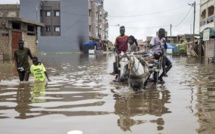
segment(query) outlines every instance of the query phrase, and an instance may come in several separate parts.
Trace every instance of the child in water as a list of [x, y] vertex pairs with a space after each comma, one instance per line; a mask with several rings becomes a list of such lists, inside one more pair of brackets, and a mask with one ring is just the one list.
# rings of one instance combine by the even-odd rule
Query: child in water
[[33, 65], [31, 65], [30, 70], [29, 74], [30, 73], [34, 76], [34, 80], [37, 81], [45, 81], [47, 77], [48, 81], [51, 81], [48, 76], [48, 75], [44, 66], [41, 62], [39, 62], [37, 57], [32, 57], [32, 59]]

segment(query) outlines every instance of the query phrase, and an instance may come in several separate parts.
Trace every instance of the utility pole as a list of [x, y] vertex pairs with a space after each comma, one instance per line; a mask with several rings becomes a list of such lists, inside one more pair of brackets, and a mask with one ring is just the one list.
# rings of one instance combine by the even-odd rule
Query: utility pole
[[172, 36], [172, 24], [170, 24], [170, 36]]
[[195, 40], [194, 36], [195, 32], [195, 18], [196, 14], [195, 16], [196, 12], [196, 2], [193, 3], [194, 10], [194, 14], [193, 27], [193, 46], [195, 44]]
[[195, 16], [196, 12], [196, 2], [194, 1], [195, 2], [191, 4], [187, 4], [189, 5], [193, 7], [194, 7], [194, 13], [193, 26], [193, 46], [195, 42], [194, 33], [195, 35], [195, 18], [196, 14]]

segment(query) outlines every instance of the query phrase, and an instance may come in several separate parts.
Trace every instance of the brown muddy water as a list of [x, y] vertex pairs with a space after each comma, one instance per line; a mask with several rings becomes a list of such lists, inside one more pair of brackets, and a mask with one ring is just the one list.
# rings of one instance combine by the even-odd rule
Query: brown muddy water
[[34, 83], [31, 75], [30, 82], [20, 84], [14, 67], [13, 62], [0, 62], [0, 69], [0, 134], [65, 134], [72, 130], [80, 130], [85, 134], [183, 134], [215, 134], [215, 76], [214, 64], [205, 65], [199, 63], [196, 59], [184, 57], [170, 58], [173, 64], [172, 70], [168, 73], [169, 77], [165, 78], [166, 83], [155, 86], [152, 84], [148, 86], [146, 90], [139, 92], [134, 92], [125, 85], [112, 83], [114, 76], [108, 75], [112, 70], [113, 55], [111, 53], [103, 55], [89, 56], [76, 54], [66, 55], [57, 55], [49, 54], [38, 57], [45, 65], [52, 81], [47, 83]]

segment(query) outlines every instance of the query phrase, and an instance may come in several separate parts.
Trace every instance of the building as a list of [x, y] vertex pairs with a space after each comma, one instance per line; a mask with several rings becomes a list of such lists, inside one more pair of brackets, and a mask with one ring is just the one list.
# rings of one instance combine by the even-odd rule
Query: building
[[20, 16], [27, 19], [34, 21], [41, 22], [45, 24], [45, 28], [38, 28], [38, 47], [39, 51], [48, 52], [68, 52], [81, 51], [83, 43], [89, 41], [89, 22], [88, 1], [86, 0], [20, 0]]
[[50, 52], [71, 52], [78, 51], [82, 50], [83, 46], [82, 46], [84, 42], [88, 42], [90, 39], [100, 41], [107, 41], [108, 37], [108, 26], [107, 17], [108, 13], [103, 9], [103, 0], [20, 0], [20, 15], [21, 17], [35, 21], [44, 23], [45, 27], [38, 29], [38, 44], [39, 51]]
[[147, 46], [145, 45], [147, 45], [145, 41], [144, 43], [144, 41], [140, 39], [141, 40], [137, 40], [138, 45], [139, 49], [139, 50], [144, 51], [145, 51]]
[[36, 42], [37, 38], [37, 26], [43, 26], [43, 24], [27, 20], [19, 17], [19, 5], [0, 5], [0, 52], [1, 58], [6, 59], [12, 59], [13, 57], [14, 52], [18, 47], [18, 41], [21, 39], [25, 41], [25, 47], [28, 47], [31, 51], [34, 56], [38, 55], [37, 54], [37, 46]]
[[108, 14], [104, 9], [104, 0], [100, 0], [94, 1], [96, 0], [88, 0], [89, 14], [89, 36], [91, 40], [96, 40], [108, 43], [108, 30], [109, 24], [108, 26], [108, 21], [107, 16], [108, 18]]
[[178, 44], [178, 36], [167, 36], [166, 39], [167, 42], [170, 43], [174, 44]]
[[[213, 33], [214, 33], [215, 23], [215, 9], [214, 11], [215, 4], [215, 0], [200, 0], [200, 31], [203, 36], [205, 35], [203, 33], [207, 32], [209, 34], [205, 34], [208, 35], [208, 39], [204, 39], [204, 36], [202, 39], [202, 44], [201, 44], [203, 48], [204, 54], [204, 56], [206, 59], [207, 62], [207, 58], [215, 57], [215, 45], [214, 37], [210, 37], [210, 34]], [[210, 30], [209, 31], [209, 32], [206, 31]]]
[[215, 4], [215, 0], [200, 0], [200, 32], [202, 32], [205, 28], [210, 27], [215, 27], [215, 21], [214, 23], [215, 17], [215, 13], [214, 8]]

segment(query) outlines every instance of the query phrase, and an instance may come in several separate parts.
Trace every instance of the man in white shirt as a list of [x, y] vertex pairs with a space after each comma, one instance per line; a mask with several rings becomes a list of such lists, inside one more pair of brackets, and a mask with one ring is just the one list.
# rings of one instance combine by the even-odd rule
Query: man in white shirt
[[171, 69], [172, 65], [172, 64], [169, 59], [165, 56], [163, 50], [166, 49], [167, 49], [167, 47], [165, 39], [165, 29], [161, 28], [160, 28], [158, 32], [158, 36], [152, 38], [150, 44], [151, 48], [151, 52], [150, 52], [154, 57], [155, 59], [159, 59], [162, 55], [163, 57], [163, 61], [162, 65], [163, 71], [161, 75], [160, 74], [159, 79], [161, 82], [165, 82], [163, 80], [163, 77], [167, 77], [169, 75], [165, 74]]

